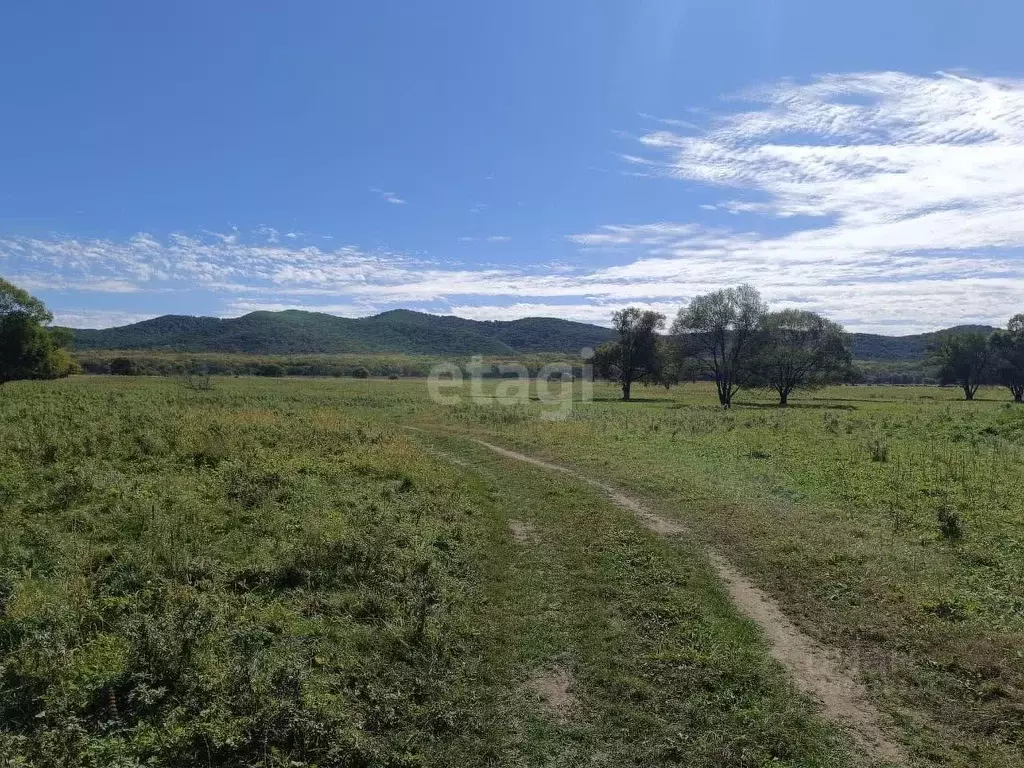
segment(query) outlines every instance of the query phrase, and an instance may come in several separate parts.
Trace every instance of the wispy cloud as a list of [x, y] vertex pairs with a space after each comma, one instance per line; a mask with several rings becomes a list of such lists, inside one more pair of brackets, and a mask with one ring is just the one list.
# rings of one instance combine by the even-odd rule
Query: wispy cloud
[[362, 317], [374, 314], [378, 311], [373, 305], [344, 303], [318, 304], [279, 302], [264, 302], [248, 300], [244, 301], [232, 301], [224, 308], [223, 316], [235, 316], [257, 311], [279, 311], [293, 309], [299, 309], [307, 311], [318, 312], [346, 317]]
[[154, 313], [127, 312], [112, 310], [67, 310], [55, 312], [54, 324], [74, 328], [92, 328], [97, 329], [121, 326], [137, 322], [154, 317]]
[[477, 242], [500, 243], [509, 242], [512, 240], [511, 236], [503, 235], [491, 235], [489, 236], [480, 237], [472, 236], [462, 236], [458, 238], [460, 242], [467, 243]]
[[670, 118], [664, 118], [641, 112], [637, 115], [644, 119], [679, 129], [686, 129], [699, 130], [700, 126], [694, 122]]
[[[492, 305], [460, 304], [452, 306], [444, 313], [470, 319], [485, 320], [510, 320], [526, 317], [552, 317], [607, 326], [614, 311], [622, 308], [622, 304], [617, 302], [571, 303], [515, 302], [510, 304], [496, 306]], [[634, 306], [673, 315], [680, 306], [676, 302], [631, 302]]]
[[371, 188], [370, 191], [380, 196], [382, 200], [392, 204], [401, 205], [406, 203], [406, 200], [398, 196], [396, 193], [387, 191], [377, 188]]
[[[806, 83], [785, 82], [748, 93], [725, 114], [700, 116], [702, 130], [660, 119], [655, 129], [637, 138], [626, 165], [691, 185], [700, 185], [721, 195], [677, 221], [611, 221], [567, 237], [581, 258], [504, 266], [467, 266], [450, 259], [427, 260], [355, 246], [317, 247], [264, 226], [247, 237], [237, 233], [157, 236], [145, 233], [120, 241], [57, 237], [0, 237], [0, 271], [37, 290], [94, 292], [204, 290], [221, 302], [215, 314], [236, 313], [253, 308], [309, 307], [341, 314], [366, 314], [400, 305], [483, 318], [545, 314], [606, 323], [615, 308], [631, 302], [670, 313], [694, 295], [739, 282], [755, 283], [775, 305], [816, 309], [856, 330], [912, 332], [965, 322], [1003, 323], [1024, 305], [1024, 81], [970, 78], [943, 74], [924, 78], [892, 72], [825, 76]], [[465, 242], [507, 242], [507, 234], [461, 238]]]
[[233, 244], [237, 242], [239, 236], [237, 228], [233, 228], [232, 233], [226, 233], [212, 232], [207, 230], [203, 230], [203, 233], [217, 239], [226, 244]]
[[637, 282], [656, 276], [703, 285], [747, 280], [763, 287], [770, 298], [823, 310], [853, 326], [909, 331], [972, 319], [1002, 322], [1021, 307], [1020, 293], [1024, 286], [1024, 219], [1018, 214], [1024, 199], [1024, 81], [971, 78], [946, 74], [922, 78], [895, 72], [824, 76], [804, 85], [787, 82], [743, 94], [756, 108], [715, 118], [698, 134], [656, 130], [638, 139], [648, 155], [629, 158], [669, 177], [733, 190], [743, 196], [703, 208], [789, 221], [788, 233], [753, 222], [748, 229], [712, 232], [685, 222], [676, 234], [671, 223], [606, 227], [572, 238], [583, 245], [633, 249], [644, 254], [627, 267]]
[[255, 233], [268, 243], [276, 243], [280, 242], [280, 234], [278, 229], [264, 225], [259, 227], [255, 231]]

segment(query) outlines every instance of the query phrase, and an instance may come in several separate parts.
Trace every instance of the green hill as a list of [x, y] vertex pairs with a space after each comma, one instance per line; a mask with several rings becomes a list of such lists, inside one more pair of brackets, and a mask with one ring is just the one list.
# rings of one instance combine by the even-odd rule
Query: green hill
[[[369, 317], [356, 319], [296, 310], [255, 312], [233, 319], [168, 315], [125, 326], [99, 330], [74, 330], [75, 346], [78, 351], [102, 349], [235, 353], [272, 355], [366, 353], [394, 353], [418, 355], [506, 355], [545, 352], [575, 354], [585, 347], [596, 347], [613, 337], [611, 329], [562, 319], [533, 317], [510, 321], [483, 321], [404, 310], [393, 310]], [[992, 332], [989, 326], [961, 326], [931, 333], [899, 336], [857, 333], [850, 335], [855, 360], [875, 362], [921, 362], [939, 335], [946, 332], [974, 330]]]
[[980, 331], [989, 334], [996, 329], [990, 326], [964, 325], [929, 333], [901, 336], [891, 336], [857, 333], [851, 334], [851, 346], [854, 359], [858, 360], [879, 362], [920, 361], [926, 357], [930, 348], [942, 334], [954, 332]]
[[477, 321], [451, 316], [441, 316], [406, 310], [394, 310], [370, 317], [356, 319], [296, 310], [278, 312], [257, 312], [231, 319], [168, 315], [121, 327], [98, 330], [73, 330], [76, 350], [104, 349], [155, 350], [187, 352], [229, 352], [271, 355], [320, 353], [325, 354], [370, 352], [436, 355], [501, 355], [542, 352], [577, 353], [584, 347], [596, 347], [613, 336], [611, 330], [597, 326], [552, 318], [528, 318], [511, 321]]

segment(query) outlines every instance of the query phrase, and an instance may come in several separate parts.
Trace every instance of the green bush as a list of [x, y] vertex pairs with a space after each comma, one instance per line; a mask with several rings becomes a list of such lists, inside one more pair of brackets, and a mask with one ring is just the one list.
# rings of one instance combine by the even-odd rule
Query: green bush
[[259, 366], [258, 367], [255, 372], [257, 376], [274, 377], [279, 377], [284, 375], [285, 371], [283, 367], [276, 363], [266, 363]]
[[138, 369], [134, 360], [128, 357], [118, 357], [109, 362], [108, 372], [113, 375], [133, 376], [138, 374]]

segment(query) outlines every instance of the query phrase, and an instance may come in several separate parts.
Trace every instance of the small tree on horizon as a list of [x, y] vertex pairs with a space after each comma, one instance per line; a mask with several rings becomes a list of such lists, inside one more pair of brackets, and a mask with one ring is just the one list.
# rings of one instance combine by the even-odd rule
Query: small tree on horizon
[[657, 331], [664, 327], [665, 316], [657, 312], [642, 310], [636, 307], [628, 307], [613, 313], [613, 326], [619, 335], [619, 340], [602, 345], [595, 351], [594, 366], [599, 375], [615, 380], [621, 385], [623, 401], [630, 401], [632, 384], [655, 376], [659, 368]]
[[848, 338], [842, 326], [814, 312], [792, 309], [769, 312], [763, 319], [755, 368], [755, 379], [764, 387], [779, 393], [779, 406], [786, 407], [789, 395], [796, 389], [811, 389], [852, 378], [852, 357], [848, 344]]
[[1019, 314], [1011, 318], [1005, 330], [998, 330], [993, 333], [989, 341], [992, 351], [994, 372], [998, 381], [1009, 389], [1016, 403], [1024, 402], [1024, 314]]
[[750, 383], [755, 373], [755, 361], [760, 340], [759, 330], [768, 309], [759, 292], [751, 286], [745, 284], [695, 297], [688, 306], [680, 309], [671, 331], [680, 346], [682, 355], [697, 360], [701, 367], [714, 376], [719, 401], [723, 407], [730, 408], [735, 392]]
[[933, 352], [933, 356], [939, 367], [940, 382], [945, 385], [956, 384], [963, 389], [966, 400], [971, 401], [989, 373], [992, 359], [991, 349], [986, 334], [979, 332], [954, 332], [942, 335]]

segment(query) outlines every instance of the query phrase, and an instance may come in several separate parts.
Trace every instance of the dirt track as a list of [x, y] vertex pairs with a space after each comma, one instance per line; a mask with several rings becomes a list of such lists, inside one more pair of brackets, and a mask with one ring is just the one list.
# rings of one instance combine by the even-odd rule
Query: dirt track
[[[908, 761], [903, 749], [886, 735], [882, 725], [888, 721], [871, 703], [864, 687], [857, 679], [856, 673], [835, 650], [822, 645], [799, 630], [785, 615], [777, 604], [716, 551], [708, 549], [706, 555], [726, 587], [732, 600], [742, 612], [759, 626], [767, 639], [772, 657], [786, 669], [800, 688], [820, 702], [826, 716], [844, 726], [860, 746], [871, 758], [884, 763], [903, 765]], [[655, 514], [639, 501], [608, 485], [575, 470], [500, 447], [479, 439], [473, 439], [477, 443], [502, 456], [573, 477], [601, 490], [617, 505], [632, 512], [646, 528], [660, 535], [675, 536], [688, 534], [688, 529], [682, 524]]]

